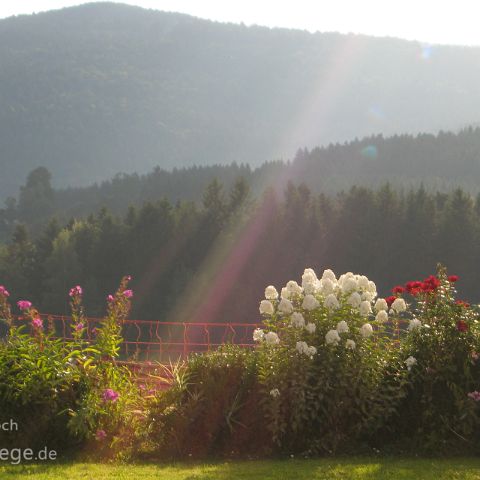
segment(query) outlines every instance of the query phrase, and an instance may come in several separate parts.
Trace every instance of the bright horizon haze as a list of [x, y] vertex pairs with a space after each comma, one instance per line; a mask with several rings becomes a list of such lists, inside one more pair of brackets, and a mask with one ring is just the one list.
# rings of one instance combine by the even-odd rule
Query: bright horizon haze
[[[419, 41], [424, 43], [475, 46], [480, 46], [480, 30], [478, 26], [478, 18], [480, 11], [480, 3], [471, 0], [443, 1], [445, 2], [402, 0], [365, 0], [361, 2], [353, 0], [341, 0], [325, 2], [314, 2], [306, 0], [298, 0], [291, 2], [251, 1], [199, 0], [127, 0], [122, 2], [112, 2], [139, 6], [144, 8], [164, 11], [184, 13], [198, 17], [221, 22], [243, 23], [247, 25], [260, 25], [270, 27], [280, 27], [325, 32], [355, 33], [380, 37], [387, 36]], [[61, 0], [19, 0], [0, 2], [0, 19], [16, 15], [38, 13], [92, 2]]]

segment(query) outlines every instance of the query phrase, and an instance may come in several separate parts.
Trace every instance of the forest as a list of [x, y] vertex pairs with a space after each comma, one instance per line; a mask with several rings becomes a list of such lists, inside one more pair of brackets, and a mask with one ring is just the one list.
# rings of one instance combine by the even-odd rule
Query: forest
[[303, 183], [315, 194], [323, 193], [331, 195], [348, 190], [355, 185], [376, 188], [380, 185], [388, 183], [397, 190], [419, 189], [422, 185], [429, 192], [449, 193], [458, 187], [475, 196], [480, 192], [480, 128], [469, 127], [458, 132], [441, 132], [437, 134], [399, 135], [384, 138], [380, 135], [312, 149], [299, 149], [291, 162], [265, 162], [258, 167], [242, 164], [195, 166], [168, 170], [157, 167], [147, 174], [118, 174], [110, 180], [84, 187], [70, 187], [54, 188], [57, 172], [50, 173], [47, 169], [41, 167], [33, 169], [19, 189], [16, 196], [10, 196], [0, 210], [0, 242], [6, 242], [11, 236], [17, 223], [28, 224], [31, 235], [36, 236], [50, 217], [55, 216], [62, 226], [74, 219], [84, 218], [104, 207], [114, 214], [122, 216], [126, 214], [129, 206], [141, 207], [144, 202], [156, 202], [164, 198], [173, 204], [184, 201], [191, 201], [199, 205], [206, 187], [216, 178], [228, 191], [232, 188], [237, 178], [242, 177], [255, 197], [261, 196], [266, 189], [272, 188], [281, 196], [289, 181], [298, 185]]
[[[448, 192], [430, 192], [424, 188], [399, 189], [387, 184], [375, 189], [359, 186], [335, 194], [313, 193], [305, 184], [289, 182], [280, 194], [271, 187], [258, 196], [253, 195], [246, 180], [239, 176], [228, 189], [215, 178], [206, 186], [199, 203], [187, 200], [172, 202], [165, 198], [126, 207], [123, 214], [114, 214], [105, 208], [62, 224], [54, 216], [33, 236], [23, 223], [16, 223], [11, 237], [0, 250], [0, 278], [18, 298], [30, 298], [44, 313], [67, 313], [69, 308], [68, 288], [76, 284], [84, 286], [87, 313], [93, 316], [102, 315], [105, 298], [124, 274], [132, 275], [136, 296], [132, 318], [178, 321], [222, 321], [255, 322], [259, 320], [258, 307], [259, 293], [269, 284], [280, 285], [293, 277], [298, 277], [307, 265], [316, 269], [331, 268], [337, 271], [363, 272], [376, 280], [380, 295], [387, 295], [393, 285], [434, 271], [439, 261], [460, 278], [458, 285], [461, 293], [473, 301], [480, 301], [480, 295], [476, 286], [477, 267], [480, 259], [480, 199], [461, 189]], [[36, 185], [36, 207], [41, 211], [53, 191], [46, 181], [43, 200]], [[39, 182], [47, 180], [42, 169], [33, 180]], [[24, 198], [29, 193], [25, 186], [22, 191]]]

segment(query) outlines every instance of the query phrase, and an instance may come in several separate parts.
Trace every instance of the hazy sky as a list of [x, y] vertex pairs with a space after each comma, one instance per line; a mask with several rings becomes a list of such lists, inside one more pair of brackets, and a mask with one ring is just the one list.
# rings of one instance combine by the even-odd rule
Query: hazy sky
[[[425, 42], [473, 45], [480, 45], [480, 31], [479, 24], [480, 0], [312, 0], [278, 1], [266, 0], [128, 0], [120, 3], [127, 3], [153, 9], [182, 12], [209, 19], [239, 23], [298, 28], [314, 31], [333, 31], [362, 33], [380, 36], [385, 35], [418, 40]], [[81, 1], [57, 0], [0, 0], [0, 17], [36, 12], [85, 3]]]

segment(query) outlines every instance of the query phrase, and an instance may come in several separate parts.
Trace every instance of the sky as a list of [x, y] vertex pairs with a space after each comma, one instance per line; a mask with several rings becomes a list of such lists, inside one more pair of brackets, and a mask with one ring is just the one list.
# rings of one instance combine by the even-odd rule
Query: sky
[[[480, 45], [480, 31], [479, 25], [480, 2], [476, 0], [299, 0], [292, 1], [276, 0], [127, 0], [119, 3], [127, 3], [153, 9], [186, 13], [199, 17], [225, 22], [263, 25], [271, 27], [282, 27], [303, 29], [311, 31], [337, 31], [343, 33], [360, 33], [378, 36], [391, 36], [435, 44]], [[21, 14], [27, 14], [86, 3], [81, 1], [57, 0], [1, 0], [0, 5], [0, 18]]]

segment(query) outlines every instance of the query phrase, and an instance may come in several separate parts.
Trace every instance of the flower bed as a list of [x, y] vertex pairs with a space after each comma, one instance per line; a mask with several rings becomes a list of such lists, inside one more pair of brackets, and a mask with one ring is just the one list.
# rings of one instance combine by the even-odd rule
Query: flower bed
[[[207, 353], [191, 355], [187, 360], [164, 367], [150, 385], [116, 363], [122, 338], [121, 329], [129, 311], [133, 293], [127, 286], [129, 278], [125, 277], [116, 293], [107, 297], [107, 314], [97, 327], [92, 343], [86, 341], [86, 321], [82, 306], [83, 290], [78, 286], [70, 290], [72, 311], [71, 340], [65, 343], [56, 339], [28, 300], [17, 302], [28, 322], [30, 333], [12, 324], [8, 290], [0, 286], [0, 316], [6, 319], [10, 333], [0, 345], [0, 397], [2, 417], [14, 417], [30, 427], [30, 435], [13, 439], [20, 443], [48, 440], [63, 447], [82, 444], [101, 454], [196, 458], [214, 456], [323, 455], [377, 451], [427, 453], [477, 452], [480, 445], [480, 337], [478, 308], [456, 298], [456, 279], [440, 268], [435, 276], [393, 287], [391, 296], [379, 299], [375, 283], [363, 275], [348, 273], [338, 276], [326, 269], [319, 278], [312, 269], [306, 269], [299, 284], [291, 280], [279, 291], [273, 286], [268, 286], [258, 308], [264, 324], [253, 331], [254, 349], [229, 344]], [[170, 389], [153, 389], [154, 380], [168, 382]], [[38, 412], [33, 421], [31, 411]]]
[[86, 322], [82, 306], [82, 289], [78, 285], [69, 291], [72, 311], [71, 341], [55, 338], [52, 326], [43, 321], [39, 313], [28, 300], [19, 300], [17, 306], [27, 323], [20, 326], [14, 324], [9, 301], [9, 293], [5, 287], [0, 286], [0, 315], [8, 329], [8, 334], [0, 344], [0, 421], [13, 419], [19, 427], [17, 431], [0, 431], [0, 446], [14, 448], [38, 448], [47, 446], [60, 452], [83, 445], [94, 450], [109, 450], [113, 445], [117, 451], [130, 451], [133, 434], [139, 423], [136, 413], [141, 407], [142, 398], [128, 370], [115, 363], [121, 341], [121, 326], [129, 311], [132, 292], [127, 287], [130, 278], [124, 277], [116, 294], [108, 297], [107, 314], [96, 330], [94, 342], [85, 340]]
[[[478, 426], [478, 403], [480, 399], [479, 337], [478, 309], [455, 299], [455, 276], [448, 276], [441, 267], [436, 276], [394, 287], [390, 297], [378, 298], [375, 284], [365, 276], [347, 273], [338, 277], [330, 270], [325, 270], [319, 279], [312, 269], [305, 270], [300, 284], [291, 280], [278, 292], [274, 286], [268, 286], [259, 307], [264, 324], [252, 334], [258, 348], [248, 354], [232, 348], [188, 361], [183, 374], [190, 380], [181, 385], [171, 399], [164, 397], [151, 407], [160, 447], [176, 445], [167, 453], [181, 455], [191, 452], [207, 455], [219, 452], [219, 443], [231, 452], [258, 455], [277, 453], [310, 455], [370, 451], [374, 449], [436, 453], [468, 450], [476, 451], [479, 445]], [[192, 438], [185, 444], [172, 442], [177, 432], [201, 427], [212, 432], [199, 449]], [[214, 425], [202, 423], [212, 409], [216, 411]], [[247, 440], [235, 450], [235, 439], [240, 436]], [[242, 355], [244, 368], [231, 369]], [[183, 418], [181, 427], [175, 422]]]

